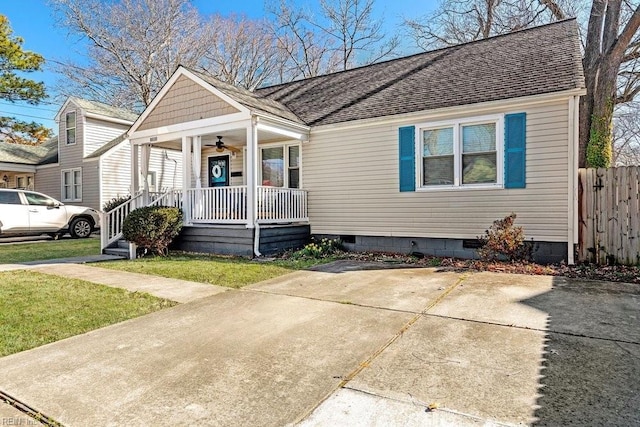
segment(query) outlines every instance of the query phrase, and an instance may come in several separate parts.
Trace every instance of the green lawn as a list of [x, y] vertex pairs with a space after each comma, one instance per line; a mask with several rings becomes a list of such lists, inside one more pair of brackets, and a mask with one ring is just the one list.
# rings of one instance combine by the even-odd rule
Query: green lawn
[[166, 257], [153, 257], [127, 261], [118, 261], [99, 263], [100, 267], [124, 271], [147, 274], [236, 288], [282, 275], [297, 269], [305, 268], [318, 263], [318, 261], [308, 262], [310, 261], [297, 262], [293, 261], [257, 262], [242, 258], [220, 257], [198, 254], [172, 253]]
[[30, 243], [23, 243], [7, 244], [0, 245], [0, 264], [15, 263], [71, 257], [90, 255], [95, 255], [100, 253], [100, 239], [96, 238], [88, 238], [86, 239], [66, 239], [54, 241], [52, 240], [46, 240]]
[[154, 297], [148, 294], [127, 291], [94, 284], [79, 280], [69, 279], [28, 271], [0, 272], [0, 357], [59, 340], [175, 305], [175, 302]]

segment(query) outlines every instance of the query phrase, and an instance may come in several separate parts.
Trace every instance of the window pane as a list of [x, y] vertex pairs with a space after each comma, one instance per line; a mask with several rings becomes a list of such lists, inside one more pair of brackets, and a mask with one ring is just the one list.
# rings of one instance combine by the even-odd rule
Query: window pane
[[464, 126], [462, 127], [463, 153], [481, 152], [496, 151], [496, 127], [495, 123], [490, 123], [488, 124], [484, 124]]
[[283, 147], [275, 147], [273, 148], [266, 148], [262, 149], [262, 185], [268, 186], [283, 187], [284, 183], [284, 168]]
[[454, 156], [442, 156], [440, 157], [425, 157], [423, 160], [423, 185], [452, 185], [454, 182]]
[[289, 161], [288, 159], [289, 167], [298, 167], [299, 165], [299, 153], [300, 147], [298, 146], [289, 146], [288, 149]]
[[74, 144], [75, 142], [75, 129], [67, 129], [66, 134], [66, 143], [69, 144]]
[[76, 116], [75, 112], [71, 112], [66, 114], [66, 129], [75, 128], [76, 123]]
[[444, 129], [423, 130], [423, 156], [426, 157], [430, 156], [453, 155], [453, 128], [442, 128]]
[[462, 156], [463, 162], [463, 184], [486, 183], [495, 183], [497, 178], [496, 155], [495, 153], [489, 153], [485, 154], [466, 154]]
[[299, 188], [299, 169], [295, 168], [296, 169], [289, 169], [289, 188]]

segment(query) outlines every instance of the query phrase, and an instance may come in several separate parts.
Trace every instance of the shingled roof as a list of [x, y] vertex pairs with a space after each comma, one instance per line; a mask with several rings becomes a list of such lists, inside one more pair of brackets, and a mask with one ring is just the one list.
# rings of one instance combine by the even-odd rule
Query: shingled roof
[[40, 165], [58, 162], [58, 137], [53, 137], [39, 145], [26, 145], [4, 142], [0, 142], [0, 162], [31, 165]]
[[295, 122], [304, 123], [284, 105], [276, 100], [263, 97], [256, 93], [230, 84], [191, 69], [185, 67], [192, 73], [244, 106], [254, 111], [269, 114]]
[[284, 106], [307, 125], [314, 126], [492, 101], [585, 88], [577, 23], [572, 19], [473, 42], [374, 64], [341, 72], [259, 89], [255, 94]]
[[139, 114], [125, 109], [108, 105], [97, 101], [93, 101], [75, 97], [70, 97], [69, 99], [85, 111], [107, 117], [119, 119], [131, 122], [132, 123], [138, 118]]

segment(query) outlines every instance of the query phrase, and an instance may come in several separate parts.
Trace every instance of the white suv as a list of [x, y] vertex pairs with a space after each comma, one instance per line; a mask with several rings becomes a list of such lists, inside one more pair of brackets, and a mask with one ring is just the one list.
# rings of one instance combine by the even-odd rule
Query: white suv
[[22, 190], [0, 189], [0, 237], [49, 234], [55, 238], [67, 232], [74, 238], [82, 238], [89, 237], [92, 232], [100, 227], [100, 212], [86, 207], [66, 205], [50, 197], [40, 193]]

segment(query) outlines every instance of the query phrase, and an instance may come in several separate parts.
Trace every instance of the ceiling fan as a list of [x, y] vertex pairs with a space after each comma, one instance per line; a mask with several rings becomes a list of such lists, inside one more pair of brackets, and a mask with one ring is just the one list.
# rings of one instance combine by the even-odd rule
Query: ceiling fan
[[215, 142], [216, 150], [218, 152], [222, 152], [226, 149], [234, 153], [237, 153], [241, 151], [241, 150], [235, 147], [224, 144], [222, 140], [222, 136], [217, 136], [215, 137], [219, 139]]

